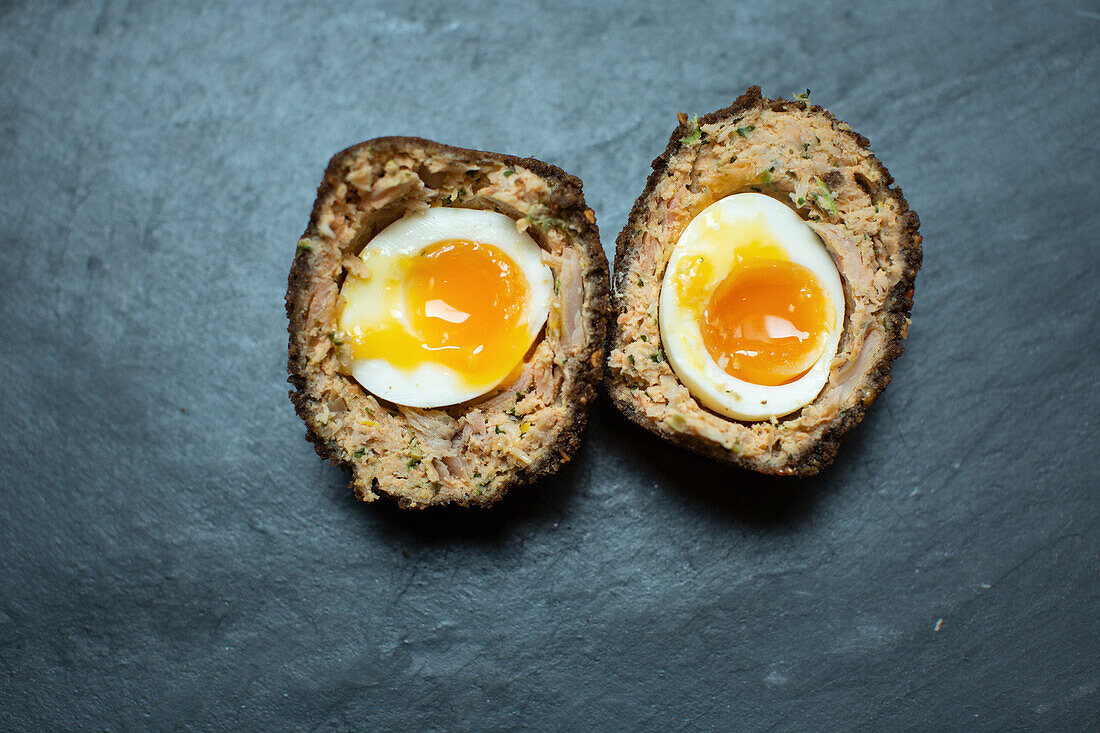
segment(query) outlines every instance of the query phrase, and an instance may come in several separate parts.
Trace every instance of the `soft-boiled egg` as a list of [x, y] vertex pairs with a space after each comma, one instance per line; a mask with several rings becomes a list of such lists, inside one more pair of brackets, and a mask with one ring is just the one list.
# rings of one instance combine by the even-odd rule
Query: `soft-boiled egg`
[[543, 262], [540, 247], [507, 216], [489, 211], [453, 208], [432, 208], [397, 220], [369, 241], [360, 255], [366, 269], [347, 277], [341, 289], [342, 302], [335, 339], [344, 346], [345, 369], [365, 388], [379, 397], [401, 405], [426, 408], [461, 403], [491, 391], [516, 371], [547, 319], [553, 294], [553, 275]]
[[692, 220], [679, 237], [664, 274], [659, 305], [659, 324], [666, 357], [679, 379], [702, 404], [720, 414], [739, 420], [759, 420], [786, 415], [812, 402], [826, 383], [844, 323], [844, 296], [839, 273], [821, 240], [794, 211], [770, 196], [752, 193], [730, 195], [708, 206]]

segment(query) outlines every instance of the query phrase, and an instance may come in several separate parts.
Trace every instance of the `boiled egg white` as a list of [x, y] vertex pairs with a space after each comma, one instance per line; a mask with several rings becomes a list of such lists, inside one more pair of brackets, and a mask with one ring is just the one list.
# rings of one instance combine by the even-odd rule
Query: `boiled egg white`
[[821, 240], [793, 210], [767, 195], [752, 193], [730, 195], [707, 207], [690, 222], [677, 241], [664, 274], [659, 303], [659, 325], [665, 353], [678, 378], [703, 405], [720, 414], [739, 420], [761, 420], [786, 415], [812, 402], [826, 383], [844, 324], [844, 296], [839, 272]]
[[553, 296], [553, 277], [538, 245], [507, 216], [489, 211], [437, 207], [403, 217], [369, 240], [360, 255], [367, 271], [348, 275], [341, 289], [342, 305], [334, 338], [341, 345], [345, 368], [364, 388], [381, 398], [405, 406], [429, 408], [464, 402], [493, 390], [516, 371], [546, 321]]

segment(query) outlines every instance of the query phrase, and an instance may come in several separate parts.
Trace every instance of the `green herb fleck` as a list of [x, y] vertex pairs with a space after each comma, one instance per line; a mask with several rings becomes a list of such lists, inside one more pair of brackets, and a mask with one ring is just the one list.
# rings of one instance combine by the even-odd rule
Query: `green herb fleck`
[[813, 193], [816, 201], [822, 208], [828, 211], [833, 215], [836, 216], [838, 212], [835, 199], [824, 183], [819, 177], [814, 179], [816, 189]]
[[675, 430], [682, 430], [686, 424], [686, 419], [682, 414], [673, 412], [664, 419], [664, 422], [670, 427]]
[[560, 280], [556, 279], [555, 278], [554, 285], [554, 293], [559, 295], [560, 291]]
[[344, 343], [342, 339], [334, 332], [329, 332], [328, 337], [331, 343], [335, 346], [342, 346]]
[[681, 138], [681, 142], [686, 145], [694, 144], [702, 139], [702, 133], [701, 128], [698, 122], [698, 115], [694, 115], [690, 121], [691, 131], [687, 136]]
[[509, 177], [515, 174], [515, 171], [512, 169], [505, 169], [502, 175], [505, 177]]
[[441, 484], [437, 482], [432, 482], [431, 489], [434, 495], [439, 495], [441, 488]]
[[797, 205], [800, 207], [804, 205], [805, 201], [806, 200], [802, 197], [798, 197], [796, 200]]
[[407, 467], [411, 469], [419, 465], [422, 459], [420, 458], [409, 458], [407, 462]]
[[355, 458], [362, 458], [365, 453], [365, 448], [361, 447], [357, 449], [356, 449], [353, 454]]
[[639, 277], [637, 281], [637, 285], [640, 287], [644, 286], [644, 281], [643, 279]]
[[551, 227], [555, 227], [563, 229], [573, 229], [568, 221], [557, 217], [528, 215], [527, 220], [545, 231]]
[[524, 395], [522, 392], [516, 392], [516, 398], [517, 402], [523, 399]]
[[736, 133], [743, 138], [747, 138], [749, 133], [750, 133], [755, 129], [755, 125], [749, 125], [745, 126], [736, 128]]
[[636, 365], [635, 358], [633, 355], [628, 355], [628, 360], [631, 366], [635, 366]]
[[808, 101], [811, 93], [811, 90], [807, 88], [804, 93], [795, 94], [796, 98]]
[[495, 433], [498, 434], [503, 434], [505, 431], [501, 429], [502, 428], [499, 425], [495, 426]]
[[771, 185], [772, 181], [770, 170], [766, 170], [761, 173], [760, 178], [762, 184], [767, 185]]
[[475, 471], [473, 475], [473, 478], [479, 478], [483, 475], [479, 472], [481, 471]]
[[368, 407], [364, 407], [364, 409], [370, 418], [373, 419], [375, 418], [375, 415], [373, 411]]
[[313, 242], [307, 238], [301, 238], [297, 243], [296, 256], [301, 254], [303, 252], [310, 252], [314, 251]]
[[658, 363], [664, 360], [663, 350], [659, 349], [651, 355], [651, 359], [654, 363]]
[[647, 335], [641, 333], [640, 338], [643, 342], [647, 342]]
[[730, 158], [729, 163], [733, 163], [736, 162], [737, 158], [737, 155], [732, 155]]

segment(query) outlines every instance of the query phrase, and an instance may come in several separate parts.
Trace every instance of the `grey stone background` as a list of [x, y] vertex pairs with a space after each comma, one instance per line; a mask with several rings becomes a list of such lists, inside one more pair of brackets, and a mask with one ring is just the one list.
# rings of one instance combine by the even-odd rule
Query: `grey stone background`
[[[0, 405], [0, 726], [9, 729], [513, 729], [566, 730], [1097, 729], [1100, 724], [1100, 513], [1097, 447], [1100, 258], [1097, 208], [1100, 6], [1097, 2], [815, 2], [276, 3], [0, 2], [0, 338], [5, 387]], [[809, 481], [772, 480], [705, 462], [633, 430], [601, 397], [581, 452], [558, 477], [515, 492], [491, 511], [406, 513], [353, 501], [343, 473], [316, 458], [286, 396], [284, 282], [325, 163], [335, 151], [373, 135], [404, 134], [546, 159], [582, 177], [608, 251], [680, 111], [703, 113], [726, 105], [752, 82], [774, 97], [804, 90], [867, 136], [921, 216], [925, 250], [908, 346], [885, 393], [824, 475]]]

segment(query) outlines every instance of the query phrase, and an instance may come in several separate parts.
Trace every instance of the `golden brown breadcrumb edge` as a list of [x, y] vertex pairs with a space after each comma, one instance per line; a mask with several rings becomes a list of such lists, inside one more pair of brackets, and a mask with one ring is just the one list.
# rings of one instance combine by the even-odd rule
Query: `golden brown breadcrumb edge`
[[[325, 198], [334, 188], [334, 181], [343, 163], [365, 149], [372, 149], [374, 155], [396, 155], [407, 149], [420, 149], [431, 155], [449, 156], [475, 167], [487, 162], [526, 168], [550, 184], [550, 196], [543, 203], [557, 218], [570, 222], [572, 229], [563, 231], [570, 245], [583, 248], [586, 266], [583, 275], [584, 300], [590, 315], [585, 325], [586, 332], [592, 334], [579, 358], [571, 359], [564, 369], [573, 374], [570, 390], [561, 400], [568, 410], [567, 421], [552, 444], [543, 449], [540, 459], [516, 471], [490, 495], [477, 495], [472, 491], [448, 505], [487, 507], [500, 500], [512, 487], [529, 483], [554, 473], [576, 453], [587, 420], [588, 406], [595, 397], [597, 384], [601, 378], [607, 319], [610, 312], [608, 262], [601, 245], [594, 214], [585, 204], [582, 180], [553, 165], [537, 159], [456, 147], [423, 138], [392, 136], [368, 140], [340, 151], [331, 158], [317, 193], [310, 220], [301, 237], [315, 238]], [[325, 434], [324, 426], [314, 423], [306, 409], [308, 372], [299, 367], [295, 344], [295, 338], [306, 330], [306, 319], [311, 293], [309, 286], [314, 259], [296, 256], [291, 267], [285, 301], [289, 336], [288, 381], [293, 387], [289, 394], [297, 413], [307, 425], [306, 439], [312, 443], [319, 456], [346, 470], [353, 470], [355, 461], [331, 436]], [[378, 489], [394, 498], [402, 508], [424, 508], [443, 505], [408, 501], [401, 493], [379, 485]], [[360, 389], [349, 381], [349, 389]]]
[[[810, 442], [797, 454], [788, 454], [785, 462], [777, 466], [762, 465], [759, 461], [741, 456], [706, 438], [662, 430], [657, 422], [638, 409], [622, 379], [605, 360], [605, 385], [612, 402], [629, 420], [650, 432], [696, 453], [762, 473], [803, 477], [815, 475], [834, 460], [843, 437], [862, 420], [868, 407], [887, 385], [892, 364], [905, 348], [905, 324], [911, 312], [915, 277], [923, 262], [918, 216], [910, 207], [888, 170], [872, 153], [870, 157], [882, 175], [878, 193], [893, 198], [899, 206], [899, 215], [904, 221], [901, 243], [906, 258], [902, 276], [887, 296], [882, 315], [890, 321], [883, 352], [872, 371], [861, 381], [866, 395], [855, 404], [840, 411], [818, 440]], [[621, 334], [616, 316], [625, 306], [620, 293], [634, 256], [629, 245], [630, 233], [646, 212], [659, 182], [667, 172], [671, 159], [688, 145], [684, 142], [697, 127], [682, 121], [672, 132], [666, 149], [653, 163], [645, 188], [635, 202], [625, 225], [617, 237], [614, 264], [615, 280], [612, 293], [612, 315], [609, 321], [607, 354], [621, 344]], [[828, 110], [801, 100], [767, 99], [762, 96], [760, 87], [753, 85], [728, 107], [698, 117], [698, 124], [711, 124], [735, 117], [754, 107], [764, 107], [777, 112], [796, 109], [822, 115], [834, 123], [840, 121]], [[871, 153], [869, 139], [855, 131], [837, 126], [837, 131], [847, 135], [862, 149]]]

